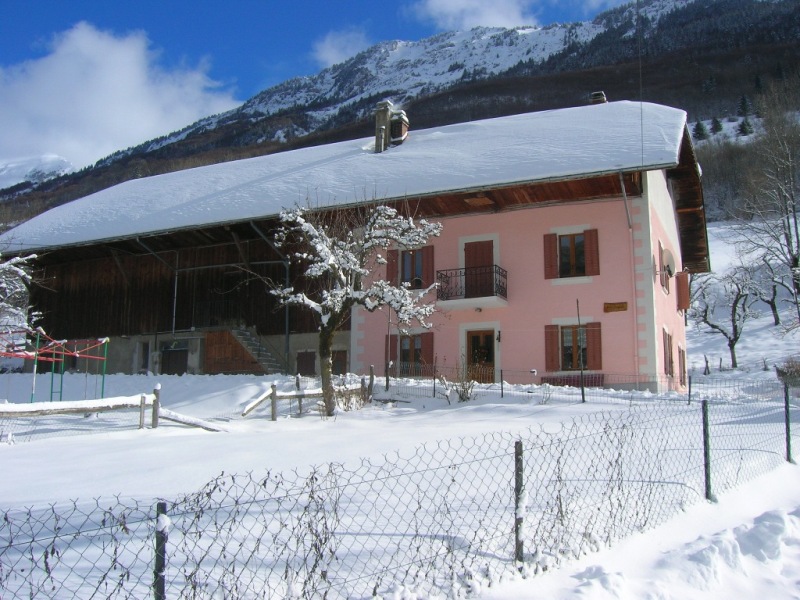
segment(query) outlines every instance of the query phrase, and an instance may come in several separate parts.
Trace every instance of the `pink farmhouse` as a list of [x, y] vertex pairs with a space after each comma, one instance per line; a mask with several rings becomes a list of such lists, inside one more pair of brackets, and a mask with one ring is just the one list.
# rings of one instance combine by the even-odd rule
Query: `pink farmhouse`
[[461, 368], [483, 381], [578, 383], [675, 389], [686, 385], [685, 313], [689, 304], [689, 275], [710, 270], [700, 173], [683, 110], [642, 102], [597, 102], [583, 106], [409, 131], [407, 116], [387, 102], [379, 103], [374, 136], [133, 180], [52, 209], [0, 236], [5, 254], [37, 254], [36, 264], [46, 285], [32, 292], [46, 332], [59, 338], [108, 337], [111, 372], [211, 373], [228, 372], [319, 372], [314, 322], [298, 311], [279, 311], [263, 283], [297, 276], [272, 240], [281, 210], [301, 205], [328, 211], [384, 203], [443, 225], [443, 233], [424, 248], [393, 248], [377, 275], [422, 290], [436, 283], [428, 298], [437, 305], [432, 328], [398, 332], [390, 311], [354, 310], [348, 327], [334, 340], [335, 370], [366, 374], [373, 365], [378, 374], [417, 375], [450, 374]]

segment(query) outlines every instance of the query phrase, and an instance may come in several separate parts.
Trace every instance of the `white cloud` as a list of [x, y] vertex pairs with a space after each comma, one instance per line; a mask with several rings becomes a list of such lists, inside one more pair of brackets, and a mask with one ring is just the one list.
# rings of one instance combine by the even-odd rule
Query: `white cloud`
[[524, 25], [537, 25], [537, 20], [531, 6], [539, 3], [527, 0], [421, 0], [412, 5], [418, 17], [424, 20], [433, 22], [436, 27], [443, 30], [465, 30], [478, 26], [514, 27]]
[[314, 42], [312, 54], [315, 61], [323, 68], [329, 67], [342, 62], [368, 47], [370, 43], [364, 31], [356, 26], [346, 29], [329, 32], [321, 39]]
[[181, 128], [203, 117], [231, 109], [240, 103], [207, 76], [208, 64], [166, 70], [158, 65], [158, 53], [151, 49], [149, 40], [142, 31], [120, 36], [99, 30], [90, 24], [82, 22], [55, 37], [48, 55], [0, 70], [0, 160], [54, 153], [67, 158], [79, 169], [111, 153]]

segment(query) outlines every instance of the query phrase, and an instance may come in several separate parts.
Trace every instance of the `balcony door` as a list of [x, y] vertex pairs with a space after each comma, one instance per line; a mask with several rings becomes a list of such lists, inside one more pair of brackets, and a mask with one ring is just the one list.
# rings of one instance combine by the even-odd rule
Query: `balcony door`
[[492, 240], [484, 240], [486, 241], [468, 242], [464, 244], [465, 286], [465, 297], [470, 298], [490, 296], [494, 295], [493, 274], [494, 257]]

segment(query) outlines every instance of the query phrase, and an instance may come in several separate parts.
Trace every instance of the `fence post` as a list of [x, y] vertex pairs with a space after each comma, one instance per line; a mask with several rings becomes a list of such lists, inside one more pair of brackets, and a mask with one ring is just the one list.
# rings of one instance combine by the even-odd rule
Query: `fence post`
[[165, 525], [166, 508], [167, 508], [166, 502], [158, 501], [156, 510], [157, 518], [155, 532], [155, 554], [154, 577], [153, 587], [155, 600], [165, 600], [165, 582], [166, 560], [166, 548], [168, 533], [167, 527]]
[[691, 374], [688, 378], [688, 405], [691, 405], [692, 383], [692, 378]]
[[144, 429], [145, 418], [145, 414], [146, 400], [145, 394], [141, 394], [140, 399], [140, 404], [139, 425], [139, 429]]
[[300, 391], [301, 387], [301, 384], [300, 375], [298, 372], [295, 377], [295, 385], [296, 391]]
[[375, 376], [375, 372], [374, 365], [370, 365], [370, 376], [368, 388], [368, 392], [370, 400], [370, 403], [373, 396], [374, 388]]
[[503, 371], [501, 368], [500, 373], [500, 380], [501, 394], [501, 398], [504, 398], [504, 382]]
[[273, 382], [271, 386], [271, 392], [270, 396], [271, 398], [271, 421], [277, 421], [277, 385]]
[[515, 443], [515, 525], [514, 529], [515, 539], [515, 559], [520, 569], [524, 560], [524, 547], [522, 537], [524, 514], [524, 470], [522, 441], [518, 439]]
[[707, 399], [703, 399], [702, 402], [703, 441], [704, 459], [705, 497], [709, 502], [717, 502], [712, 492], [711, 479], [711, 463], [710, 440], [710, 429], [709, 422], [708, 403]]
[[159, 422], [160, 395], [161, 384], [157, 383], [154, 388], [153, 392], [154, 396], [152, 411], [152, 418], [151, 425], [154, 429], [158, 428]]
[[790, 401], [790, 396], [789, 383], [784, 380], [784, 398], [786, 441], [786, 461], [795, 465], [792, 454], [791, 435]]

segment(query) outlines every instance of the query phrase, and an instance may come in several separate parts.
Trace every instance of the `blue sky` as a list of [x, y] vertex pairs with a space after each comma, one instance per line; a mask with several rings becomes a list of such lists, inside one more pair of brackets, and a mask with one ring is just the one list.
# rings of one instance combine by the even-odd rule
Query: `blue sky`
[[391, 39], [418, 40], [442, 31], [470, 28], [479, 25], [535, 25], [584, 20], [624, 0], [396, 0], [391, 3], [366, 0], [324, 1], [229, 0], [225, 2], [206, 0], [0, 0], [0, 165], [11, 160], [49, 153], [61, 155], [80, 168], [115, 151], [173, 131], [202, 117], [232, 108], [261, 91], [294, 76], [313, 74], [377, 42]]

